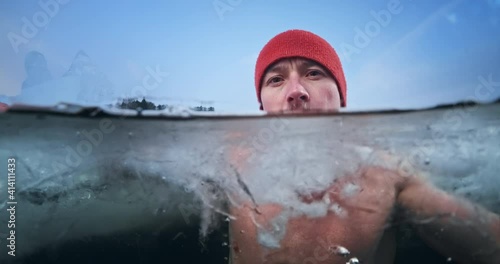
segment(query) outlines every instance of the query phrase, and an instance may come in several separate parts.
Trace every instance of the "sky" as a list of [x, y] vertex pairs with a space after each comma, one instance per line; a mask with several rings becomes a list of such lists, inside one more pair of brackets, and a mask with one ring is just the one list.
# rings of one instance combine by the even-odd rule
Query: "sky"
[[[36, 102], [38, 94], [22, 90], [21, 86], [26, 77], [24, 60], [27, 53], [34, 50], [41, 52], [45, 57], [52, 76], [57, 79], [67, 72], [77, 53], [82, 49], [113, 85], [114, 96], [129, 94], [141, 87], [144, 78], [153, 70], [161, 72], [157, 87], [146, 90], [142, 89], [141, 94], [159, 102], [207, 105], [225, 112], [258, 112], [258, 105], [253, 82], [255, 62], [262, 47], [275, 35], [290, 29], [308, 30], [323, 37], [335, 48], [341, 59], [347, 80], [347, 110], [394, 109], [420, 108], [470, 99], [487, 102], [500, 97], [500, 0], [458, 0], [444, 1], [422, 0], [351, 0], [308, 1], [288, 0], [200, 0], [168, 1], [27, 0], [23, 1], [0, 1], [0, 100], [11, 102], [19, 95], [32, 98]], [[69, 82], [59, 82], [67, 85], [54, 85], [45, 93], [57, 98], [71, 89]], [[22, 30], [30, 23], [36, 31]]]

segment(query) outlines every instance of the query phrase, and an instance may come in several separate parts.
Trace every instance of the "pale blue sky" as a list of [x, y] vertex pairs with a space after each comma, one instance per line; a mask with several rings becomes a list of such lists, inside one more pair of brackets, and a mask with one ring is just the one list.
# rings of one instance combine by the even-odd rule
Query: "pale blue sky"
[[[56, 0], [26, 1], [0, 1], [0, 95], [12, 96], [21, 93], [21, 85], [26, 76], [23, 63], [27, 51], [38, 50], [45, 55], [53, 76], [57, 78], [66, 72], [77, 52], [83, 49], [114, 85], [115, 94], [129, 93], [147, 74], [146, 67], [159, 68], [169, 74], [157, 88], [147, 92], [148, 97], [192, 104], [201, 101], [213, 101], [217, 109], [230, 112], [249, 112], [258, 110], [253, 84], [254, 64], [259, 51], [271, 37], [283, 31], [296, 28], [312, 31], [328, 40], [342, 57], [348, 85], [348, 110], [383, 108], [407, 108], [431, 106], [438, 103], [462, 100], [469, 97], [489, 100], [500, 97], [500, 85], [481, 91], [481, 98], [475, 96], [480, 77], [500, 83], [500, 0], [413, 1], [409, 0], [331, 1], [255, 0], [120, 1], [67, 0], [44, 27], [25, 44], [19, 45], [17, 52], [9, 40], [9, 32], [22, 36], [23, 16], [31, 22], [37, 13], [46, 12], [40, 3], [51, 2]], [[381, 25], [371, 13], [391, 9], [387, 6], [399, 1], [398, 12], [392, 13], [387, 25]], [[367, 45], [356, 45], [355, 39], [359, 32], [366, 32], [366, 26], [377, 24], [380, 30], [368, 37], [370, 41]], [[358, 48], [356, 53], [346, 54], [344, 49], [349, 46]], [[214, 3], [218, 3], [229, 8], [218, 12]]]

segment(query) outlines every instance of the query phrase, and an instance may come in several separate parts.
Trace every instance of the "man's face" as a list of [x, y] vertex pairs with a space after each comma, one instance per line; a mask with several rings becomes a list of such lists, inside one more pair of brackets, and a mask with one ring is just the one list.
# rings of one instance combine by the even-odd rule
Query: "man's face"
[[284, 111], [301, 112], [309, 110], [338, 111], [341, 104], [341, 100], [336, 82], [328, 71], [318, 63], [310, 60], [298, 58], [281, 60], [270, 66], [264, 75], [261, 92], [261, 99], [264, 110], [268, 112], [279, 112]]

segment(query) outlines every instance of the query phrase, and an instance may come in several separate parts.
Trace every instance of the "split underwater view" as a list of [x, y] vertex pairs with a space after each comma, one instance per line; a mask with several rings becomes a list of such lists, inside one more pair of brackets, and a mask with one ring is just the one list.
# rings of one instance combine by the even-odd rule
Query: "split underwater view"
[[481, 263], [500, 263], [500, 0], [474, 0], [274, 1], [253, 0], [123, 1], [26, 0], [0, 2], [1, 25], [0, 98], [0, 263], [111, 263], [352, 264]]

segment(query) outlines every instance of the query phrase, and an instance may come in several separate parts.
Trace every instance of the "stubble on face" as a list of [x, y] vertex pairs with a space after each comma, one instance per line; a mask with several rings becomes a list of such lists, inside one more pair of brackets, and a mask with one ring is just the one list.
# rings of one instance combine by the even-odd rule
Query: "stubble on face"
[[[288, 58], [276, 62], [267, 69], [261, 84], [261, 96], [263, 109], [268, 112], [294, 113], [323, 111], [332, 112], [338, 112], [341, 100], [337, 84], [331, 73], [318, 63], [311, 60], [300, 58]], [[299, 82], [291, 82], [291, 75], [299, 76]], [[291, 101], [292, 93], [299, 93], [298, 97]], [[296, 99], [304, 98], [300, 100]]]

